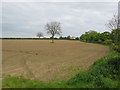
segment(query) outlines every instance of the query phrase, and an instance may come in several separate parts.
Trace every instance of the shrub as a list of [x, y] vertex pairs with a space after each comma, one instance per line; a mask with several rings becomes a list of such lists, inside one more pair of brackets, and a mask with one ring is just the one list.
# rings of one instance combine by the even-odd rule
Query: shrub
[[119, 53], [118, 53], [114, 51], [111, 52], [113, 53], [111, 53], [106, 57], [99, 60], [94, 63], [91, 68], [87, 71], [78, 73], [76, 76], [69, 80], [67, 84], [70, 85], [77, 85], [81, 83], [85, 85], [83, 86], [90, 85], [90, 87], [89, 88], [93, 87], [98, 88], [117, 88], [118, 86], [119, 79], [120, 67], [120, 58]]
[[114, 44], [112, 48], [113, 48], [115, 51], [120, 52], [120, 44], [116, 45]]
[[104, 88], [110, 88], [108, 87], [114, 88], [118, 87], [118, 82], [109, 78], [103, 78], [102, 80]]
[[112, 44], [112, 40], [106, 40], [102, 43], [108, 44]]

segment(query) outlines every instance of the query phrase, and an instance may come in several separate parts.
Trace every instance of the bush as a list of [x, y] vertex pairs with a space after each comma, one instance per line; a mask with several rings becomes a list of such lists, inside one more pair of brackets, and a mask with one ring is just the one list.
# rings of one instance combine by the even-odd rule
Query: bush
[[114, 88], [118, 87], [118, 82], [109, 78], [103, 78], [102, 80], [104, 88], [110, 88], [108, 87]]
[[113, 48], [115, 51], [120, 52], [120, 44], [116, 45], [114, 44], [112, 48]]
[[112, 44], [112, 40], [106, 40], [102, 43], [108, 44]]
[[[70, 85], [79, 85], [77, 84], [81, 83], [83, 84], [84, 82], [84, 86], [89, 85], [91, 86], [88, 88], [94, 88], [92, 87], [97, 88], [117, 88], [118, 86], [119, 79], [120, 67], [120, 58], [119, 53], [112, 51], [112, 53], [111, 53], [106, 57], [99, 60], [94, 63], [89, 70], [85, 72], [81, 72], [76, 75], [76, 76], [69, 80], [67, 84]], [[81, 87], [80, 85], [79, 87]]]

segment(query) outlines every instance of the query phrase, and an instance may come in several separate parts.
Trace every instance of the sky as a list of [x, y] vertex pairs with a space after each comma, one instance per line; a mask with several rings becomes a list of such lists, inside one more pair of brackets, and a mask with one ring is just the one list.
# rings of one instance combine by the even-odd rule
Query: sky
[[2, 5], [1, 9], [2, 7], [2, 12], [0, 9], [0, 13], [2, 13], [2, 22], [0, 22], [1, 27], [2, 25], [2, 37], [26, 37], [36, 37], [36, 34], [39, 32], [43, 32], [43, 33], [45, 37], [49, 37], [51, 35], [47, 35], [44, 27], [46, 23], [54, 21], [57, 21], [61, 23], [62, 32], [62, 36], [69, 36], [67, 35], [79, 37], [80, 35], [85, 33], [87, 31], [91, 30], [95, 30], [98, 32], [100, 32], [109, 31], [105, 24], [112, 18], [113, 14], [117, 13], [118, 9], [117, 2], [108, 2], [108, 0], [104, 0], [107, 2], [78, 2], [78, 0], [75, 1], [77, 2], [73, 2], [73, 0], [70, 0], [70, 2], [54, 2], [54, 0], [51, 1], [53, 2], [48, 2], [50, 0], [45, 0], [46, 2], [42, 2], [38, 2], [38, 0], [34, 0], [34, 2], [31, 0], [26, 0], [18, 2], [11, 0], [8, 3], [8, 0], [3, 0]]

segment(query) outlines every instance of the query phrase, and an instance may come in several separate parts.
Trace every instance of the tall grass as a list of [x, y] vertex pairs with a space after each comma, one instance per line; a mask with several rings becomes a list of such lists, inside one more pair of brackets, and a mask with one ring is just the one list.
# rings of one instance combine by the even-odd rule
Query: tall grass
[[72, 78], [69, 80], [59, 80], [53, 81], [46, 83], [32, 80], [24, 79], [25, 78], [11, 77], [9, 76], [4, 78], [3, 83], [3, 87], [18, 88], [120, 88], [120, 82], [119, 84], [120, 76], [119, 78], [120, 70], [120, 53], [117, 52], [111, 49], [111, 45], [110, 47], [110, 51], [111, 51], [108, 56], [105, 57], [100, 59], [95, 62], [94, 63], [90, 68], [88, 71], [80, 72]]

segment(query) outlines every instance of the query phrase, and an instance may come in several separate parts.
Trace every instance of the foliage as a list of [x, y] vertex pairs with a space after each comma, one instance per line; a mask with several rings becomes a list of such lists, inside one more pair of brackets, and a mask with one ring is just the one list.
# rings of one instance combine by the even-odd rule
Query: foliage
[[120, 53], [120, 44], [116, 45], [114, 43], [112, 48], [116, 51]]
[[119, 53], [120, 51], [120, 21], [119, 23], [120, 18], [119, 15], [115, 14], [114, 14], [112, 19], [110, 20], [109, 21], [106, 25], [111, 31], [111, 37], [112, 41], [114, 44], [114, 50], [118, 51]]
[[76, 40], [79, 40], [79, 37], [76, 37]]
[[119, 45], [120, 43], [120, 29], [117, 29], [113, 30], [111, 35], [113, 42], [117, 45]]
[[86, 34], [82, 34], [80, 37], [80, 40], [86, 42], [104, 42], [112, 40], [111, 39], [111, 33], [109, 32], [98, 33], [98, 32], [92, 30], [90, 31], [84, 33]]
[[66, 40], [67, 40], [67, 37], [64, 37], [60, 36], [59, 39]]
[[59, 39], [62, 40], [79, 40], [79, 37], [75, 37], [75, 39], [71, 39], [73, 38], [69, 35], [70, 36], [64, 37], [60, 36]]
[[100, 35], [99, 39], [102, 41], [110, 40], [111, 38], [111, 33], [109, 32], [105, 32], [98, 34]]
[[118, 53], [113, 51], [108, 55], [108, 56], [99, 60], [94, 63], [89, 71], [81, 72], [76, 75], [76, 76], [69, 80], [67, 84], [70, 85], [76, 85], [80, 83], [89, 84], [91, 84], [91, 87], [88, 88], [92, 88], [116, 88], [120, 86], [118, 86], [119, 80], [119, 76], [120, 70], [119, 72], [120, 64], [120, 57]]

